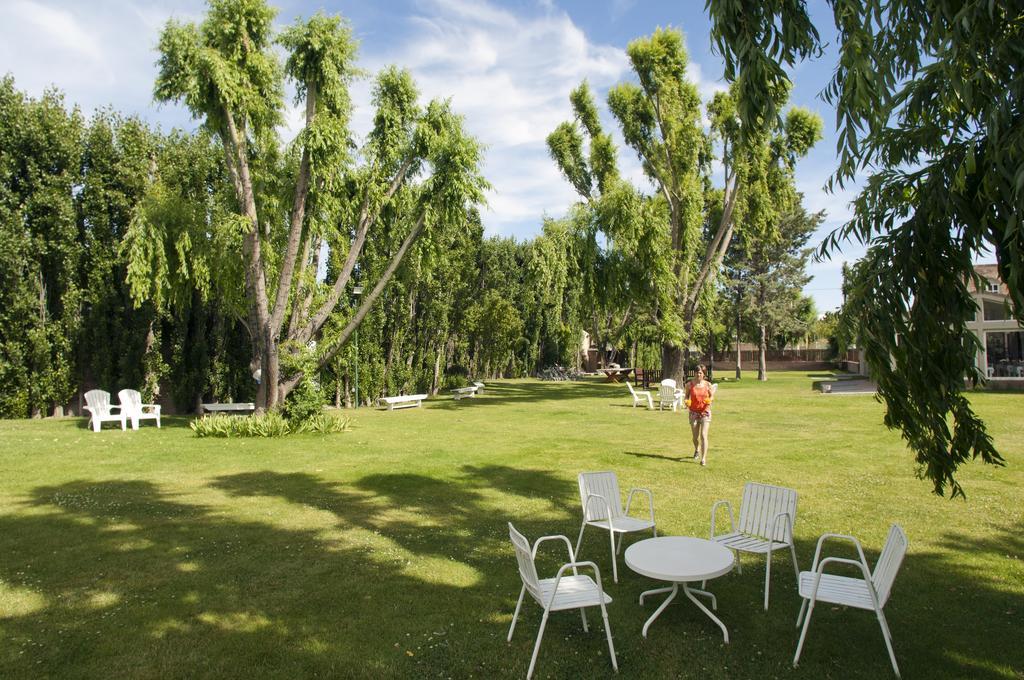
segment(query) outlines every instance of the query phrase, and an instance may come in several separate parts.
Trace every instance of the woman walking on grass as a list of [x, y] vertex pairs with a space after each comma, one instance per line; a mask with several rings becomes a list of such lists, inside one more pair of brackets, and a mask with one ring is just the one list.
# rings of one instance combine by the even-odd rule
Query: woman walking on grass
[[711, 404], [713, 397], [712, 385], [705, 379], [706, 369], [704, 365], [698, 365], [694, 379], [686, 385], [685, 398], [688, 409], [694, 447], [693, 459], [699, 459], [702, 466], [706, 465], [706, 461], [708, 449], [708, 436], [711, 419]]

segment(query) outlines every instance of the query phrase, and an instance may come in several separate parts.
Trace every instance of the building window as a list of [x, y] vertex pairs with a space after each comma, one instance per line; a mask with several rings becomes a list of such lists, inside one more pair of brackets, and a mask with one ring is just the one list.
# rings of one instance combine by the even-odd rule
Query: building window
[[999, 287], [999, 283], [995, 282], [988, 281], [986, 285], [986, 292], [991, 293], [1000, 293]]
[[1024, 331], [989, 331], [985, 335], [988, 378], [1024, 378]]
[[1006, 303], [1001, 300], [992, 300], [986, 299], [983, 301], [984, 321], [997, 321], [1006, 320], [1010, 318]]

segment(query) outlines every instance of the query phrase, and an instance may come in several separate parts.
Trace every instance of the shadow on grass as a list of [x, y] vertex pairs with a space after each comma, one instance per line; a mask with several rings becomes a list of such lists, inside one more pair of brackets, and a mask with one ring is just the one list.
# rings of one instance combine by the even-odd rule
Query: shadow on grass
[[686, 456], [674, 457], [658, 454], [637, 452], [632, 451], [624, 451], [623, 454], [640, 458], [647, 458], [660, 460], [664, 460], [678, 463], [683, 462], [691, 457], [684, 457]]
[[431, 408], [452, 410], [462, 408], [478, 408], [486, 406], [499, 406], [520, 403], [557, 402], [588, 398], [614, 399], [620, 396], [628, 397], [628, 391], [625, 386], [599, 382], [592, 378], [578, 381], [536, 381], [487, 384], [485, 393], [469, 399], [456, 400], [444, 394], [443, 398], [425, 402]]
[[[511, 647], [503, 640], [520, 585], [505, 526], [510, 519], [531, 539], [550, 533], [575, 533], [579, 520], [575, 484], [549, 473], [498, 465], [466, 466], [445, 479], [401, 472], [364, 475], [350, 483], [329, 482], [308, 473], [252, 472], [220, 476], [210, 485], [233, 500], [228, 506], [201, 504], [145, 481], [75, 481], [37, 488], [19, 505], [0, 516], [0, 665], [6, 678], [53, 677], [269, 678], [328, 677], [523, 676], [540, 619], [538, 608], [527, 602]], [[710, 582], [734, 642], [723, 647], [717, 630], [685, 600], [671, 605], [643, 642], [638, 631], [659, 600], [638, 607], [635, 597], [653, 583], [630, 572], [619, 557], [620, 585], [612, 585], [606, 535], [592, 531], [584, 542], [583, 559], [595, 559], [616, 602], [608, 609], [624, 677], [748, 677], [759, 674], [805, 677], [889, 677], [888, 661], [876, 620], [870, 612], [817, 608], [799, 671], [788, 669], [797, 638], [795, 578], [784, 555], [774, 559], [771, 612], [762, 612], [763, 560], [745, 557], [745, 570]], [[1007, 643], [1021, 631], [1022, 593], [958, 558], [965, 551], [988, 563], [1024, 554], [1020, 527], [1006, 524], [994, 540], [948, 534], [934, 553], [910, 551], [886, 610], [904, 674], [934, 677], [1007, 677], [1022, 666], [1021, 646]], [[610, 676], [600, 623], [591, 615], [591, 634], [581, 632], [578, 616], [552, 616], [537, 669], [555, 677]], [[564, 558], [560, 545], [544, 548], [538, 560], [542, 575], [551, 575]], [[543, 516], [494, 509], [544, 499], [552, 504]], [[815, 541], [799, 540], [798, 555], [807, 569]], [[867, 546], [872, 565], [880, 546]]]

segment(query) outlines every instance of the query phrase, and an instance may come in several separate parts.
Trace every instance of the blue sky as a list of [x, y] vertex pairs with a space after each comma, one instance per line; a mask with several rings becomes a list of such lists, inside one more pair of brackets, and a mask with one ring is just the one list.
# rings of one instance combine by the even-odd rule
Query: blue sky
[[[631, 39], [651, 33], [658, 26], [675, 26], [684, 32], [692, 64], [691, 76], [706, 99], [723, 86], [721, 58], [712, 53], [704, 0], [381, 0], [375, 3], [356, 0], [270, 0], [279, 10], [280, 25], [320, 10], [348, 17], [360, 42], [360, 65], [372, 73], [391, 63], [411, 69], [425, 97], [451, 97], [455, 109], [465, 115], [469, 129], [488, 146], [485, 174], [494, 186], [484, 218], [488, 233], [528, 239], [539, 231], [542, 215], [556, 217], [564, 214], [576, 197], [547, 156], [544, 138], [561, 121], [572, 117], [567, 98], [570, 89], [586, 77], [602, 99], [609, 86], [631, 77], [623, 49]], [[0, 72], [12, 72], [19, 87], [35, 95], [54, 84], [87, 114], [107, 104], [165, 127], [195, 127], [187, 111], [177, 106], [157, 106], [152, 99], [158, 33], [167, 19], [200, 20], [206, 4], [201, 0], [91, 0], [5, 0], [0, 31]], [[846, 220], [851, 191], [827, 196], [821, 186], [835, 167], [835, 119], [833, 109], [819, 98], [836, 60], [830, 49], [822, 59], [795, 67], [792, 102], [819, 111], [825, 123], [825, 138], [797, 168], [797, 181], [809, 210], [826, 210], [828, 217], [815, 242]], [[864, 250], [851, 243], [830, 262], [813, 264], [807, 292], [815, 298], [819, 313], [840, 305], [840, 267], [844, 260], [857, 258]], [[354, 85], [355, 132], [363, 133], [370, 127], [369, 80]], [[811, 1], [811, 10], [824, 39], [833, 43], [826, 3]], [[642, 174], [633, 154], [619, 143], [623, 172], [642, 185]], [[297, 109], [289, 112], [287, 135], [294, 134], [301, 119]], [[616, 127], [605, 110], [607, 129]]]

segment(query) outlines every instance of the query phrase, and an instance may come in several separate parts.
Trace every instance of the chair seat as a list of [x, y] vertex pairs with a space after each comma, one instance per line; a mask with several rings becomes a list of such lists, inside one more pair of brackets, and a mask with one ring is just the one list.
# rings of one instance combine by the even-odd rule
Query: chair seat
[[[654, 527], [656, 524], [648, 519], [642, 519], [626, 516], [614, 517], [613, 522], [614, 526], [613, 531], [616, 533], [627, 533], [646, 530]], [[587, 521], [586, 524], [608, 530], [609, 528], [607, 519], [595, 520]]]
[[[602, 597], [604, 604], [612, 603], [612, 598], [601, 591], [591, 577], [586, 575], [564, 575], [559, 583], [555, 599], [550, 609], [556, 611], [601, 605]], [[538, 580], [542, 597], [540, 603], [543, 607], [550, 597], [555, 584], [556, 578]]]
[[[875, 610], [867, 584], [863, 579], [827, 574], [822, 574], [816, 598], [819, 601], [848, 606], [869, 610]], [[800, 572], [799, 579], [799, 593], [802, 598], [810, 599], [813, 591], [816, 572]]]
[[728, 548], [745, 552], [760, 554], [768, 553], [770, 545], [772, 551], [789, 547], [789, 541], [777, 541], [770, 542], [766, 539], [737, 532], [731, 533], [715, 536], [712, 540]]

